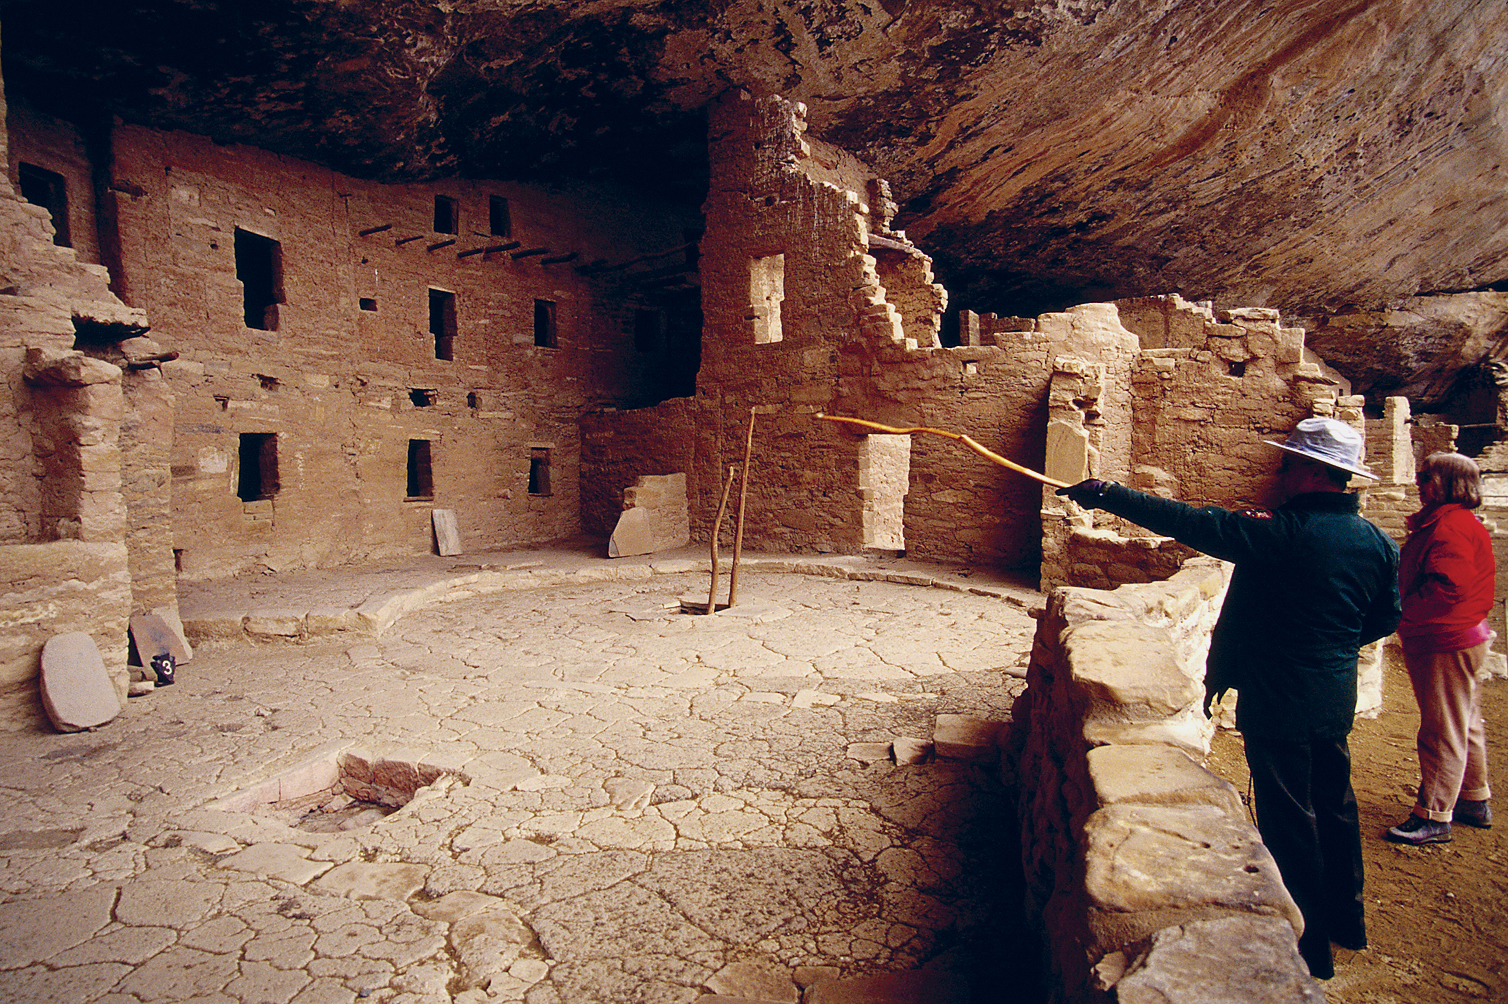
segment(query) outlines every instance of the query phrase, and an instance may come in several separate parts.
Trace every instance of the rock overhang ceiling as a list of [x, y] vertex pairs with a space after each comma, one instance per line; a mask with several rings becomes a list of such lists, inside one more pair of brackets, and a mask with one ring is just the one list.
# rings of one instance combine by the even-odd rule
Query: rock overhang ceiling
[[0, 20], [7, 88], [35, 103], [80, 120], [107, 114], [294, 154], [358, 176], [400, 181], [444, 176], [611, 179], [694, 204], [705, 190], [705, 103], [731, 85], [781, 94], [806, 103], [811, 133], [855, 151], [891, 182], [908, 235], [931, 254], [956, 306], [1024, 315], [1088, 300], [1172, 291], [1226, 305], [1271, 305], [1304, 322], [1343, 307], [1380, 309], [1426, 292], [1508, 289], [1508, 7], [1499, 0], [1141, 0], [798, 2], [506, 2], [502, 0], [279, 0], [275, 2], [4, 0]]

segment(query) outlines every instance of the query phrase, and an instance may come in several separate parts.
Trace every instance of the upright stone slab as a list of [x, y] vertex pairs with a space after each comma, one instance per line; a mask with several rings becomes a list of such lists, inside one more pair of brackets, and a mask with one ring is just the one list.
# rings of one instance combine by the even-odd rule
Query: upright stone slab
[[157, 612], [132, 616], [129, 622], [129, 631], [141, 666], [149, 667], [153, 657], [165, 654], [171, 655], [177, 665], [190, 660], [191, 653], [185, 641], [173, 631], [167, 620]]
[[192, 657], [193, 649], [186, 637], [176, 601], [155, 608], [149, 612], [163, 619], [174, 637], [176, 644], [182, 648], [184, 654], [180, 659], [175, 652], [175, 661], [180, 663], [189, 661]]
[[636, 508], [624, 510], [619, 519], [608, 545], [608, 557], [612, 558], [648, 554], [655, 550], [655, 543], [648, 509]]
[[45, 711], [57, 729], [64, 732], [80, 731], [106, 724], [120, 713], [121, 703], [95, 642], [88, 633], [80, 631], [56, 635], [45, 643], [41, 657], [40, 691]]
[[461, 542], [455, 510], [432, 509], [432, 518], [435, 540], [436, 554], [443, 556], [453, 556], [462, 554]]

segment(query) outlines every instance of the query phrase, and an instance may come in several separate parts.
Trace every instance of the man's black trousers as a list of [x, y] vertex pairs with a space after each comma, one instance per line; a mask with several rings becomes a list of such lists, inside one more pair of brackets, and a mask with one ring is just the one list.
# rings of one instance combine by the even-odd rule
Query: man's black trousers
[[1245, 735], [1246, 758], [1251, 773], [1258, 829], [1305, 921], [1305, 931], [1299, 942], [1300, 951], [1315, 978], [1327, 979], [1334, 975], [1330, 941], [1357, 950], [1366, 946], [1363, 897], [1363, 867], [1357, 802], [1350, 781], [1351, 761], [1346, 737], [1311, 737], [1307, 740], [1276, 740], [1258, 735]]

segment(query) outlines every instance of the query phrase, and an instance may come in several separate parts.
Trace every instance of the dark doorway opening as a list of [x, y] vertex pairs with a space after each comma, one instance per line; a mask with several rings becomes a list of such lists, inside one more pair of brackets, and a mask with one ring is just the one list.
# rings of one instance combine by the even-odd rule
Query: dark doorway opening
[[60, 174], [23, 162], [18, 165], [18, 178], [22, 197], [28, 202], [46, 209], [51, 214], [54, 227], [54, 245], [72, 247], [66, 191], [66, 181]]
[[454, 341], [457, 329], [455, 294], [443, 290], [429, 289], [429, 329], [434, 338], [435, 358], [448, 361], [453, 360]]
[[553, 348], [557, 346], [556, 303], [552, 301], [536, 299], [534, 303], [534, 345]]
[[272, 331], [278, 329], [277, 305], [283, 302], [281, 255], [279, 242], [237, 227], [234, 233], [234, 246], [236, 265], [236, 276], [243, 286], [244, 322], [247, 328]]
[[276, 442], [276, 433], [242, 433], [239, 437], [238, 497], [245, 503], [274, 497], [280, 488]]
[[431, 442], [427, 440], [408, 440], [407, 485], [406, 490], [408, 498], [423, 499], [433, 498], [433, 481], [431, 461]]

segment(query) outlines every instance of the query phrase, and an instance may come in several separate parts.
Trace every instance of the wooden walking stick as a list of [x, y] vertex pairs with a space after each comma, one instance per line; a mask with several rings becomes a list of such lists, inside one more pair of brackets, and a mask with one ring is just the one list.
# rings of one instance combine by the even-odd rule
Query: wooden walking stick
[[894, 427], [854, 418], [825, 415], [819, 412], [814, 416], [822, 420], [845, 423], [868, 428], [884, 433], [897, 434], [928, 433], [959, 441], [989, 461], [1027, 476], [1051, 487], [1060, 488], [1071, 487], [1068, 483], [1052, 478], [1011, 461], [991, 451], [967, 435], [946, 430], [927, 427]]
[[749, 472], [755, 420], [755, 409], [751, 406], [743, 466], [740, 478], [740, 493], [737, 512], [735, 537], [732, 562], [730, 572], [728, 607], [732, 608], [736, 601], [736, 596], [747, 490], [749, 482]]
[[735, 468], [730, 466], [726, 482], [723, 488], [720, 505], [713, 524], [711, 536], [711, 567], [709, 595], [706, 612], [709, 616], [716, 611], [715, 598], [719, 569], [718, 539], [721, 521], [724, 515], [734, 476]]

